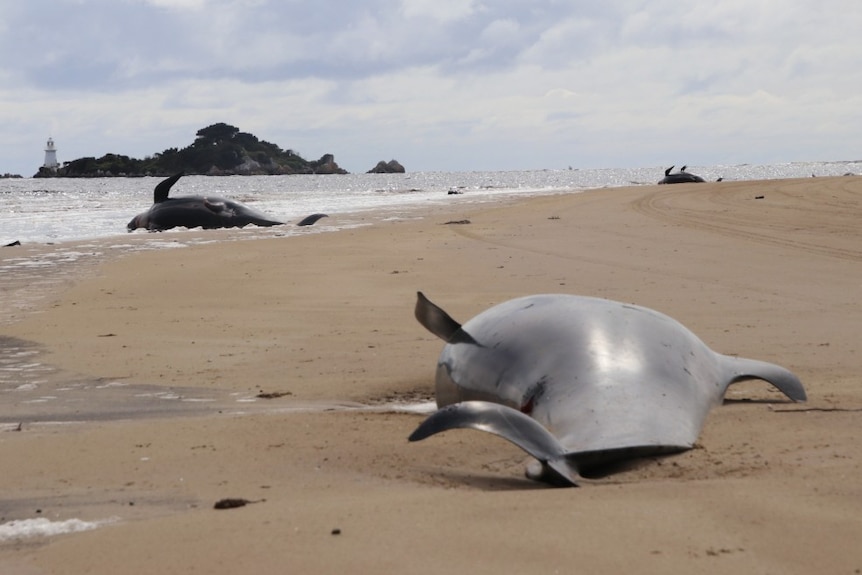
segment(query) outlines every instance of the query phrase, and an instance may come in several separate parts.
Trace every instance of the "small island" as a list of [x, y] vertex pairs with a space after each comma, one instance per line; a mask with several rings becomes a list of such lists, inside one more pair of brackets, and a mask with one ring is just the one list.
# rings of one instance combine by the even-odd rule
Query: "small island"
[[386, 162], [381, 160], [376, 166], [366, 173], [379, 173], [383, 174], [392, 173], [405, 173], [405, 169], [400, 163], [393, 159], [393, 160]]
[[165, 176], [181, 172], [190, 175], [271, 175], [294, 174], [344, 174], [348, 173], [336, 164], [333, 154], [325, 154], [318, 160], [306, 160], [291, 150], [283, 150], [275, 144], [261, 140], [251, 134], [225, 123], [219, 123], [197, 130], [195, 142], [183, 149], [171, 148], [142, 159], [109, 153], [100, 158], [86, 157], [66, 162], [57, 168], [42, 167], [34, 177], [112, 177]]

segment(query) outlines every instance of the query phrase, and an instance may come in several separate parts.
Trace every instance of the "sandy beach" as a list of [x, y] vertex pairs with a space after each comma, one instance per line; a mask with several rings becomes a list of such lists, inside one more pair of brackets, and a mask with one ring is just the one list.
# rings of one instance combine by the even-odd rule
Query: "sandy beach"
[[[862, 573], [862, 280], [862, 176], [621, 188], [527, 199], [504, 205], [432, 208], [422, 220], [380, 222], [364, 228], [297, 237], [216, 243], [117, 256], [80, 274], [1, 330], [0, 335], [28, 346], [56, 371], [44, 377], [57, 401], [26, 402], [4, 393], [0, 431], [0, 522], [38, 518], [106, 522], [90, 532], [0, 541], [0, 574], [226, 573]], [[760, 380], [732, 386], [726, 403], [711, 412], [695, 449], [611, 475], [600, 484], [560, 490], [532, 482], [522, 475], [528, 456], [500, 438], [472, 431], [451, 431], [415, 444], [406, 440], [425, 415], [393, 412], [386, 405], [431, 400], [436, 361], [443, 344], [415, 321], [412, 309], [419, 289], [461, 322], [506, 299], [536, 293], [568, 293], [603, 297], [654, 308], [684, 323], [716, 351], [780, 363], [802, 378], [810, 401], [794, 405]], [[240, 509], [215, 510], [214, 504], [225, 497], [253, 501]]]

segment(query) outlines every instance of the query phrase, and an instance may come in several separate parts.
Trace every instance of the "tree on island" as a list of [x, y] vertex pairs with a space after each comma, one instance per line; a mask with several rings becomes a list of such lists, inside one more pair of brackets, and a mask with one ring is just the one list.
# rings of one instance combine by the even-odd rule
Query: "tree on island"
[[170, 148], [141, 160], [110, 153], [99, 158], [87, 157], [66, 162], [56, 170], [41, 168], [34, 177], [100, 177], [123, 176], [165, 176], [180, 172], [192, 175], [263, 175], [286, 174], [319, 174], [348, 173], [336, 165], [333, 154], [326, 154], [316, 161], [307, 161], [291, 150], [283, 150], [275, 144], [264, 141], [229, 124], [216, 123], [197, 131], [195, 141], [184, 149]]

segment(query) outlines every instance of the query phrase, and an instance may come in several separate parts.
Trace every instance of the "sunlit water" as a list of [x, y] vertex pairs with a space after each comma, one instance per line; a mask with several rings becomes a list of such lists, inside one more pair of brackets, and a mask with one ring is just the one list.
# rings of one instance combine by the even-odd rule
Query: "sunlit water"
[[[401, 215], [417, 208], [443, 202], [480, 203], [518, 195], [552, 194], [567, 191], [656, 183], [663, 175], [663, 167], [654, 168], [480, 172], [440, 172], [381, 175], [373, 174], [217, 177], [191, 176], [182, 178], [171, 191], [172, 196], [193, 195], [215, 195], [237, 200], [281, 221], [294, 222], [309, 214], [320, 212], [338, 216], [361, 213]], [[129, 220], [150, 207], [157, 178], [100, 178], [96, 179], [0, 179], [0, 246], [15, 241], [23, 243], [54, 243], [122, 235]], [[745, 180], [837, 175], [862, 172], [862, 162], [821, 162], [755, 166], [690, 166], [688, 170], [707, 179]], [[350, 225], [350, 219], [341, 217], [324, 222], [329, 226]], [[448, 194], [449, 190], [463, 192], [456, 196]]]

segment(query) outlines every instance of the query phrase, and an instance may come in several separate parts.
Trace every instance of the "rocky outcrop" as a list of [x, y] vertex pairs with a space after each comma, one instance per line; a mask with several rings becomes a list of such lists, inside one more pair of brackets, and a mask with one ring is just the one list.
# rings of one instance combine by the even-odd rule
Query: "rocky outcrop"
[[376, 166], [366, 173], [405, 173], [405, 168], [397, 161], [393, 159], [388, 162], [382, 161], [378, 162]]
[[324, 154], [317, 162], [310, 162], [314, 174], [346, 174], [349, 173], [338, 166], [334, 159], [334, 155], [330, 154]]

